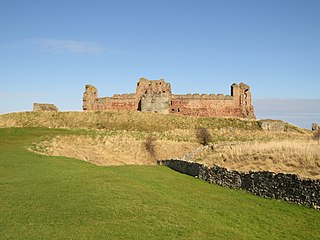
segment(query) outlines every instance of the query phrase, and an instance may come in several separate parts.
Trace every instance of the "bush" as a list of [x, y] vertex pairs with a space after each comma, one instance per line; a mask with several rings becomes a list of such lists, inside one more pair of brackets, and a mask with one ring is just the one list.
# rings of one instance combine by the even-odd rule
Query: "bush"
[[211, 135], [208, 129], [207, 129], [203, 127], [200, 127], [196, 129], [196, 136], [200, 144], [204, 145], [208, 145], [211, 140]]
[[151, 136], [153, 135], [148, 135], [144, 143], [145, 148], [149, 154], [153, 157], [155, 157], [155, 139], [156, 141], [155, 137]]

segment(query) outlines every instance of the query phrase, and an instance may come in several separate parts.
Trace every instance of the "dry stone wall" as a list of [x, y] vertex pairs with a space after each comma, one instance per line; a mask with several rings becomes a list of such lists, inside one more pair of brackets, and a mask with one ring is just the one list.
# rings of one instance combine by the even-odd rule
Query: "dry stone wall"
[[237, 171], [231, 171], [225, 168], [216, 165], [210, 168], [203, 164], [181, 160], [159, 160], [158, 164], [167, 166], [172, 169], [204, 180], [208, 182], [235, 189], [242, 189], [255, 195], [267, 198], [281, 199], [290, 202], [314, 208], [320, 210], [320, 180], [303, 179], [294, 174], [275, 173], [266, 171], [253, 172], [245, 173]]

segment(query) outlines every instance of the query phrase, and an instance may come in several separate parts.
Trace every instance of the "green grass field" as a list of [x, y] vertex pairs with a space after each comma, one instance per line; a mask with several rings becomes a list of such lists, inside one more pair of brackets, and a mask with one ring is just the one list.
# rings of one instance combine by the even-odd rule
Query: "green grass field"
[[136, 166], [100, 167], [75, 159], [37, 155], [25, 149], [37, 139], [59, 134], [74, 134], [80, 131], [39, 128], [0, 128], [0, 239], [191, 239], [320, 239], [320, 212], [312, 209], [280, 201], [264, 199], [241, 191], [232, 190], [214, 185], [173, 171], [163, 166]]

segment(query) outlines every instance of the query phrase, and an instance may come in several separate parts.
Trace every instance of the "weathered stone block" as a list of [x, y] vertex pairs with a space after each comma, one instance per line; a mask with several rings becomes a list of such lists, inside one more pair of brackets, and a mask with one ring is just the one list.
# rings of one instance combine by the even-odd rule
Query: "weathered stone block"
[[36, 112], [41, 112], [45, 111], [56, 112], [58, 111], [58, 109], [54, 104], [40, 103], [34, 103], [33, 106], [33, 111]]
[[312, 123], [311, 129], [312, 131], [316, 131], [320, 129], [320, 128], [319, 124], [315, 123]]
[[285, 123], [283, 121], [277, 120], [261, 120], [260, 119], [259, 124], [263, 130], [268, 131], [285, 131]]
[[146, 94], [142, 95], [141, 102], [141, 112], [151, 112], [168, 114], [169, 112], [169, 94], [167, 93], [149, 93], [151, 94]]

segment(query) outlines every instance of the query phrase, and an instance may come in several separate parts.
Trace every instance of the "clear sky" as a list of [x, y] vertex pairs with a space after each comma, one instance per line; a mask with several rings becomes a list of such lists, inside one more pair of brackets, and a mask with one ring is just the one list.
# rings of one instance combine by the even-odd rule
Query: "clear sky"
[[[217, 93], [230, 94], [230, 84], [244, 82], [251, 86], [256, 109], [257, 117], [282, 117], [273, 110], [281, 108], [278, 103], [282, 103], [281, 114], [293, 114], [311, 114], [311, 121], [320, 122], [320, 0], [251, 0], [164, 0], [158, 1], [144, 0], [92, 0], [34, 1], [0, 0], [0, 113], [31, 110], [33, 102], [43, 102], [54, 103], [62, 110], [81, 110], [83, 93], [85, 84], [93, 84], [98, 88], [100, 96], [109, 96], [115, 93], [135, 92], [136, 83], [140, 77], [155, 79], [163, 78], [171, 83], [173, 93]], [[306, 125], [294, 119], [293, 123], [308, 128], [311, 122]], [[291, 112], [285, 113], [287, 105]]]

